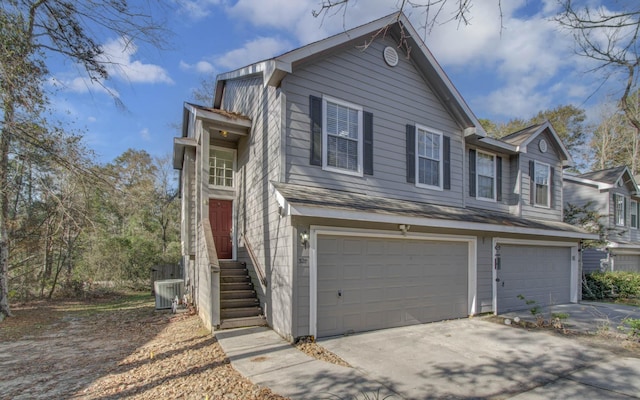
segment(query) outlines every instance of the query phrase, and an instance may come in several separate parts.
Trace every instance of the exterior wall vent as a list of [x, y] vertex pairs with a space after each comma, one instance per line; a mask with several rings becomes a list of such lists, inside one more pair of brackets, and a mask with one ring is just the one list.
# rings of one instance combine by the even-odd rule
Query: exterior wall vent
[[394, 67], [397, 65], [399, 60], [397, 51], [392, 47], [388, 46], [384, 48], [383, 55], [385, 61], [389, 66]]
[[172, 301], [176, 296], [181, 300], [184, 290], [184, 284], [182, 279], [171, 279], [167, 280], [158, 280], [154, 282], [155, 300], [155, 309], [168, 309], [172, 308]]

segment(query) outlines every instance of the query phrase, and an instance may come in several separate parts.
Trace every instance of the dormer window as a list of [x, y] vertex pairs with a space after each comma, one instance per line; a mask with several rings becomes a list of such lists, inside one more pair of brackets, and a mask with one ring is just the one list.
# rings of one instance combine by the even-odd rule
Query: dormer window
[[616, 226], [626, 226], [626, 207], [627, 201], [624, 195], [618, 194], [614, 194], [614, 218]]
[[534, 177], [535, 185], [535, 203], [533, 203], [537, 206], [546, 207], [550, 207], [550, 181], [551, 177], [550, 166], [546, 164], [535, 161], [535, 172]]
[[496, 187], [495, 183], [496, 169], [495, 157], [494, 155], [478, 151], [476, 160], [477, 190], [477, 198], [483, 200], [495, 200]]

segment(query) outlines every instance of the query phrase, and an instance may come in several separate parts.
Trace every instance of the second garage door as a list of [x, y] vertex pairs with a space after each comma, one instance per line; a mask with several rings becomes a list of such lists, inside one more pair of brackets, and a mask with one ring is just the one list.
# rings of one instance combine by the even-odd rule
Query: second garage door
[[468, 242], [434, 241], [334, 236], [319, 235], [317, 250], [317, 337], [408, 325], [453, 318], [459, 318], [468, 316]]
[[[511, 311], [528, 309], [536, 305], [543, 306], [554, 304], [564, 304], [570, 302], [571, 284], [571, 248], [566, 247], [512, 245], [500, 244], [500, 268], [497, 272], [497, 312], [502, 313]], [[535, 300], [534, 304], [526, 305], [525, 300], [531, 300]], [[518, 299], [519, 295], [523, 295], [524, 299]]]
[[614, 255], [614, 270], [619, 271], [640, 272], [640, 256], [636, 255]]

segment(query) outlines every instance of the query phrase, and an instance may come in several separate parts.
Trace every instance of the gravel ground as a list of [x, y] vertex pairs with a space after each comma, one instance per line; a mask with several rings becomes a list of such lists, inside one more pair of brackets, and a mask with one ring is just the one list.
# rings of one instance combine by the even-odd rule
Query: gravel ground
[[285, 399], [266, 388], [258, 387], [234, 370], [215, 338], [203, 328], [198, 317], [185, 311], [177, 315], [154, 310], [152, 301], [147, 300], [130, 308], [104, 309], [94, 310], [95, 303], [82, 309], [82, 302], [49, 304], [45, 303], [14, 309], [16, 316], [0, 323], [0, 370], [3, 376], [0, 382], [0, 399], [52, 399], [59, 398], [82, 399], [252, 399], [270, 400]]

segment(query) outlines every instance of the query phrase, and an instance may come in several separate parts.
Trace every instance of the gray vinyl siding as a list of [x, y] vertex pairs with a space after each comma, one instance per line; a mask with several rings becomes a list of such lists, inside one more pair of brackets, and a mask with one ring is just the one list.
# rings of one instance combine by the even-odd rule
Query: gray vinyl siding
[[[353, 48], [331, 55], [313, 64], [299, 67], [294, 74], [289, 75], [282, 81], [282, 89], [286, 94], [286, 167], [283, 175], [286, 182], [311, 186], [353, 191], [372, 195], [458, 206], [462, 206], [463, 164], [463, 145], [461, 131], [411, 62], [402, 56], [397, 67], [387, 67], [382, 58], [383, 47], [395, 44], [383, 39], [377, 39], [365, 51]], [[373, 132], [374, 175], [359, 177], [325, 171], [320, 166], [310, 166], [310, 138], [309, 95], [320, 97], [324, 95], [362, 106], [365, 111], [373, 113]], [[406, 148], [405, 125], [416, 123], [438, 130], [451, 138], [451, 190], [438, 191], [421, 188], [406, 182]]]
[[247, 263], [261, 304], [269, 325], [285, 338], [291, 338], [293, 277], [292, 276], [292, 244], [290, 217], [281, 217], [279, 211], [277, 202], [271, 193], [268, 182], [279, 180], [280, 174], [281, 122], [280, 89], [271, 87], [263, 87], [261, 78], [251, 78], [242, 80], [227, 82], [223, 102], [223, 108], [250, 116], [254, 124], [248, 137], [241, 138], [238, 144], [237, 165], [237, 227], [238, 237], [244, 234], [248, 239], [259, 263], [265, 273], [267, 281], [266, 291], [263, 291], [254, 266], [242, 240], [239, 240], [238, 259]]
[[581, 254], [582, 256], [582, 273], [585, 274], [601, 271], [600, 266], [600, 260], [607, 258], [606, 252], [601, 250], [593, 249], [584, 249]]
[[493, 266], [492, 237], [486, 236], [482, 236], [477, 238], [477, 313], [484, 313], [492, 311], [493, 297]]
[[[553, 144], [555, 140], [545, 132], [532, 141], [527, 147], [527, 152], [520, 155], [520, 166], [522, 173], [522, 181], [521, 186], [522, 198], [522, 217], [527, 218], [554, 220], [558, 221], [562, 220], [562, 212], [563, 208], [562, 195], [562, 164], [558, 155], [558, 151]], [[554, 169], [552, 199], [550, 208], [535, 206], [531, 205], [530, 188], [529, 161], [533, 160], [547, 164]], [[538, 145], [540, 138], [545, 139], [549, 145], [546, 153], [540, 152]]]

